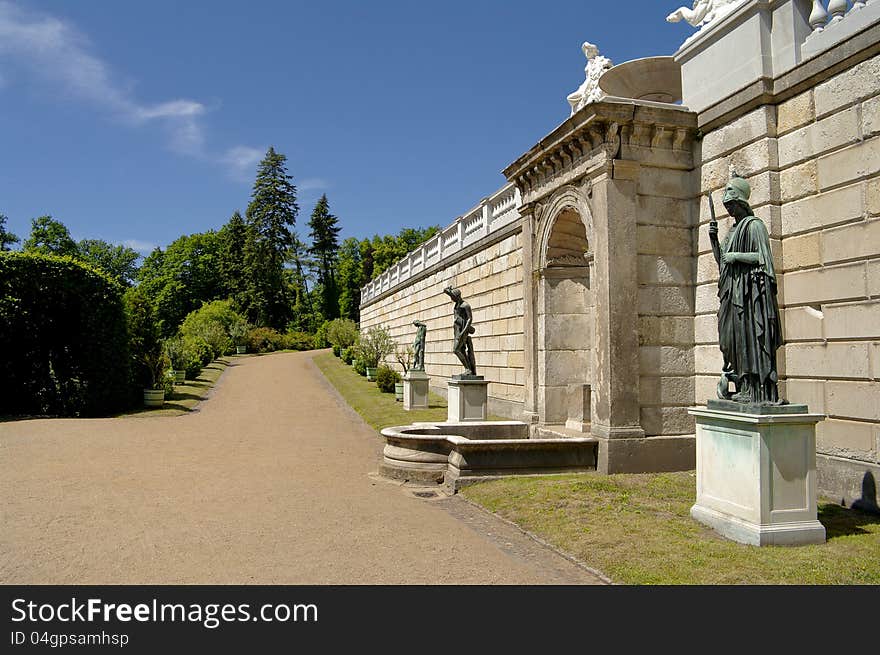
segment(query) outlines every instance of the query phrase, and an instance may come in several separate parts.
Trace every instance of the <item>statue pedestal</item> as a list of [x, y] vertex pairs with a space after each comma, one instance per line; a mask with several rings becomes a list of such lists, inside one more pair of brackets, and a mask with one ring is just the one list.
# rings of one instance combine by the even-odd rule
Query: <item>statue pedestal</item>
[[424, 371], [411, 371], [406, 372], [403, 378], [404, 391], [403, 396], [404, 409], [408, 411], [415, 409], [427, 409], [429, 406], [428, 393], [429, 395], [429, 378]]
[[732, 540], [751, 545], [798, 545], [825, 543], [825, 528], [817, 519], [816, 490], [815, 426], [824, 416], [808, 413], [807, 405], [760, 406], [739, 404], [728, 401], [709, 401], [708, 407], [697, 407], [687, 410], [696, 419], [696, 443], [697, 497], [690, 516]]
[[481, 376], [466, 376], [460, 377], [456, 376], [448, 381], [448, 422], [481, 421], [487, 421], [487, 392], [488, 382]]

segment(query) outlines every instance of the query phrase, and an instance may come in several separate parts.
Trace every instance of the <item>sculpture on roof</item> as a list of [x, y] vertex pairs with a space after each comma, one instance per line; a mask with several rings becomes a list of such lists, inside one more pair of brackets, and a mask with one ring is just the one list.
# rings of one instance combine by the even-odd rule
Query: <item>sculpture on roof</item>
[[582, 45], [582, 50], [587, 59], [587, 64], [585, 68], [585, 80], [576, 91], [566, 97], [571, 108], [571, 116], [585, 106], [602, 99], [605, 95], [599, 87], [599, 79], [605, 71], [609, 70], [613, 65], [610, 59], [599, 54], [597, 46], [586, 41]]
[[691, 10], [685, 7], [681, 7], [667, 17], [667, 22], [679, 22], [684, 20], [694, 27], [699, 27], [707, 25], [722, 18], [732, 12], [744, 0], [694, 0]]

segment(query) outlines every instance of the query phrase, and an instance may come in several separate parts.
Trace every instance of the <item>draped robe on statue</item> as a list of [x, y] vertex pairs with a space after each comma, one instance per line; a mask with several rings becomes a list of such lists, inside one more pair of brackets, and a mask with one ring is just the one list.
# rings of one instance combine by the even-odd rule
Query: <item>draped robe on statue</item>
[[728, 372], [732, 370], [738, 391], [734, 398], [741, 402], [778, 403], [776, 350], [782, 343], [777, 296], [777, 282], [773, 265], [768, 233], [762, 221], [754, 216], [746, 216], [732, 227], [721, 245], [721, 252], [758, 253], [758, 264], [748, 264], [740, 262], [721, 263], [718, 293], [720, 301], [718, 316], [719, 342]]

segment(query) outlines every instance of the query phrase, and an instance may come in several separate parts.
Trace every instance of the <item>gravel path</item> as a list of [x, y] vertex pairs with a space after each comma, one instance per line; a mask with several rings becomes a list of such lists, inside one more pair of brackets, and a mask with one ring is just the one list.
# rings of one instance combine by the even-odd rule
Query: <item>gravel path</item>
[[382, 440], [347, 407], [320, 374], [308, 353], [287, 353], [234, 359], [210, 397], [196, 411], [180, 417], [131, 417], [115, 419], [43, 419], [0, 423], [0, 583], [13, 584], [597, 584], [599, 578], [523, 535], [515, 528], [455, 497], [417, 498], [410, 489], [375, 478]]

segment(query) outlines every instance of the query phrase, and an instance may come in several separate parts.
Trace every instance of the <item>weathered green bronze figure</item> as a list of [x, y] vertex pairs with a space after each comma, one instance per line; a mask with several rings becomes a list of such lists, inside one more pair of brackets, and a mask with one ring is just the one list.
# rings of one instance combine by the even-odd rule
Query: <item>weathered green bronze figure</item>
[[419, 321], [413, 321], [413, 325], [417, 327], [417, 334], [412, 346], [413, 350], [413, 363], [410, 370], [415, 371], [425, 371], [425, 366], [424, 362], [426, 333], [426, 324]]
[[459, 290], [450, 286], [443, 290], [454, 302], [454, 344], [453, 351], [461, 362], [465, 369], [465, 376], [476, 376], [476, 364], [471, 336], [475, 331], [473, 324], [472, 310], [468, 303], [463, 301]]
[[[723, 367], [717, 391], [719, 398], [744, 403], [772, 405], [786, 403], [779, 399], [777, 382], [776, 349], [783, 344], [777, 300], [777, 282], [771, 254], [769, 235], [762, 221], [754, 216], [749, 204], [750, 186], [744, 179], [733, 173], [724, 193], [723, 205], [735, 222], [720, 245], [711, 194], [709, 200], [712, 218], [709, 225], [709, 234], [714, 256], [720, 271], [718, 287], [719, 306], [718, 317], [719, 344], [723, 355]], [[732, 381], [736, 391], [731, 393], [728, 386]]]

